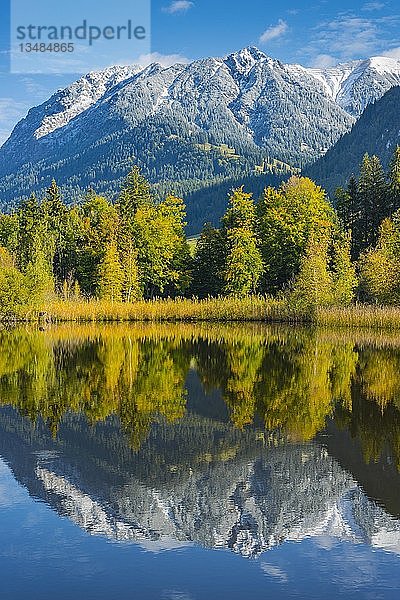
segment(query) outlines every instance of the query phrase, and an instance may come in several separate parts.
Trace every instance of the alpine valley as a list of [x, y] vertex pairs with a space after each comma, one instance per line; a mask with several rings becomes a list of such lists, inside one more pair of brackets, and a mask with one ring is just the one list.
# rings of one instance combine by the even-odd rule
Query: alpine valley
[[115, 199], [123, 180], [133, 163], [137, 164], [151, 183], [156, 197], [172, 192], [185, 197], [190, 232], [197, 233], [206, 220], [216, 222], [224, 211], [227, 192], [238, 182], [257, 195], [267, 183], [275, 185], [288, 174], [295, 173], [322, 156], [351, 128], [367, 106], [379, 99], [391, 88], [400, 84], [400, 61], [382, 57], [356, 61], [321, 70], [284, 64], [267, 56], [255, 47], [249, 47], [223, 58], [211, 58], [165, 67], [155, 63], [145, 68], [134, 66], [115, 66], [102, 71], [89, 73], [65, 89], [57, 91], [48, 101], [30, 110], [25, 118], [20, 121], [0, 150], [0, 202], [3, 207], [14, 205], [18, 200], [34, 191], [40, 196], [55, 177], [69, 203], [78, 200], [90, 188]]

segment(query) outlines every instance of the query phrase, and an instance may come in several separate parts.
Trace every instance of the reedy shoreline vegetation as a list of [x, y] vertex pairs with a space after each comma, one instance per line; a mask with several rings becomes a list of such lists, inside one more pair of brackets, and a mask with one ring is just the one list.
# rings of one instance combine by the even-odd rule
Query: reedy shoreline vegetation
[[24, 200], [12, 214], [0, 214], [0, 319], [10, 321], [90, 322], [147, 321], [256, 321], [397, 328], [400, 324], [400, 147], [395, 151], [389, 172], [385, 174], [377, 157], [364, 156], [359, 179], [352, 178], [346, 190], [337, 190], [336, 211], [323, 190], [308, 178], [293, 177], [277, 189], [269, 187], [257, 202], [241, 188], [232, 191], [226, 211], [218, 228], [206, 224], [196, 244], [190, 244], [185, 234], [185, 204], [181, 199], [171, 195], [158, 204], [152, 198], [149, 185], [135, 166], [130, 173], [115, 206], [91, 190], [81, 206], [65, 204], [54, 180], [42, 202], [33, 197]]
[[327, 327], [336, 327], [396, 330], [400, 328], [400, 306], [388, 306], [356, 304], [345, 307], [317, 307], [313, 310], [302, 311], [292, 308], [287, 301], [259, 296], [249, 296], [245, 298], [227, 297], [223, 298], [191, 299], [184, 298], [143, 300], [130, 303], [103, 301], [94, 299], [90, 300], [52, 300], [40, 310], [27, 309], [25, 313], [2, 320], [11, 323], [166, 323], [261, 323], [270, 324], [279, 323], [293, 325], [315, 325]]

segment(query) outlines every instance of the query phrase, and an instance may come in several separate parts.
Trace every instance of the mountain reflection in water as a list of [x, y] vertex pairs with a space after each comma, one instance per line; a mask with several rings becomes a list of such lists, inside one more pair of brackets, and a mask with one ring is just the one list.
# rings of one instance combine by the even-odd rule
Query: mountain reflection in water
[[400, 555], [400, 335], [257, 327], [147, 325], [126, 327], [65, 326], [43, 331], [16, 330], [0, 332], [0, 453], [15, 477], [34, 498], [39, 498], [87, 532], [117, 541], [132, 541], [154, 551], [196, 544], [210, 548], [227, 548], [245, 557], [254, 557], [287, 540], [301, 540], [307, 537], [333, 537], [355, 543], [365, 543]]

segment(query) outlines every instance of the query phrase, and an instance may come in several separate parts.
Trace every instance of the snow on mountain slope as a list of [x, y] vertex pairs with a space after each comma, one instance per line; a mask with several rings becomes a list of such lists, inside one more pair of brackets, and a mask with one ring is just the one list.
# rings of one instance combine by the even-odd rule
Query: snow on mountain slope
[[116, 66], [97, 72], [91, 72], [84, 76], [67, 88], [56, 93], [45, 106], [45, 112], [40, 125], [34, 133], [36, 140], [44, 136], [67, 124], [72, 119], [86, 110], [94, 104], [111, 88], [119, 83], [140, 72], [143, 68], [135, 66]]
[[[121, 129], [122, 123], [131, 128], [157, 115], [162, 122], [174, 121], [177, 125], [174, 135], [181, 137], [187, 134], [199, 137], [194, 142], [204, 141], [205, 135], [212, 144], [226, 143], [238, 147], [247, 143], [255, 149], [264, 148], [271, 155], [299, 163], [304, 147], [316, 156], [329, 147], [353, 122], [353, 118], [342, 110], [324, 90], [320, 82], [305, 69], [296, 65], [285, 65], [268, 57], [255, 48], [247, 48], [224, 58], [212, 58], [195, 61], [188, 65], [175, 65], [166, 69], [156, 64], [140, 70], [136, 67], [116, 67], [97, 73], [91, 73], [65, 89], [56, 93], [46, 103], [30, 110], [26, 118], [19, 123], [3, 146], [0, 155], [0, 175], [32, 160], [46, 158], [46, 147], [54, 160], [54, 132], [62, 131], [68, 141], [76, 137], [79, 147], [71, 147], [70, 154], [84, 153], [89, 141], [94, 143], [93, 134], [98, 137], [100, 131], [110, 135]], [[319, 118], [310, 120], [312, 114]]]
[[358, 117], [369, 103], [378, 99], [393, 86], [400, 85], [400, 60], [384, 57], [373, 57], [367, 60], [354, 61], [323, 70], [317, 69], [307, 69], [315, 78], [322, 83], [326, 91], [338, 105], [351, 114]]
[[[246, 121], [246, 107], [252, 107], [258, 98], [260, 78], [262, 86], [271, 78], [276, 80], [283, 89], [286, 82], [292, 85], [304, 84], [309, 86], [316, 82], [321, 85], [324, 94], [353, 116], [359, 116], [369, 102], [381, 97], [390, 87], [400, 84], [400, 60], [384, 57], [373, 57], [367, 60], [354, 61], [325, 69], [313, 69], [294, 64], [286, 65], [267, 56], [257, 48], [249, 47], [221, 59], [208, 59], [197, 61], [186, 67], [180, 64], [176, 70], [177, 78], [171, 90], [167, 87], [163, 88], [162, 93], [154, 102], [153, 115], [164, 105], [179, 99], [179, 93], [195, 92], [197, 99], [201, 94], [201, 88], [215, 77], [228, 69], [237, 86], [233, 91], [230, 82], [225, 89], [214, 90], [217, 94], [226, 91], [225, 99], [232, 100], [230, 92], [237, 92], [236, 103], [233, 107], [242, 105], [243, 113], [236, 115]], [[143, 77], [151, 76], [152, 68], [143, 68], [139, 66], [115, 66], [102, 71], [89, 73], [65, 89], [58, 92], [44, 105], [44, 115], [34, 134], [39, 139], [68, 124], [71, 120], [91, 107], [113, 87], [139, 74]], [[196, 73], [196, 78], [189, 78], [192, 71]], [[180, 75], [185, 83], [183, 88]]]

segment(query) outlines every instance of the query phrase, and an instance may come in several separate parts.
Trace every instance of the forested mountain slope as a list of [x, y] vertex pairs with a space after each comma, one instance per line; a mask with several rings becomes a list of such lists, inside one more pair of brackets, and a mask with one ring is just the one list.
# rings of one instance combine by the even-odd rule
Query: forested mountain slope
[[321, 158], [313, 165], [305, 169], [305, 173], [316, 180], [331, 192], [340, 185], [344, 185], [352, 174], [357, 175], [364, 154], [377, 155], [386, 168], [395, 149], [400, 143], [400, 87], [394, 87], [375, 103], [368, 106], [350, 132], [346, 134]]

